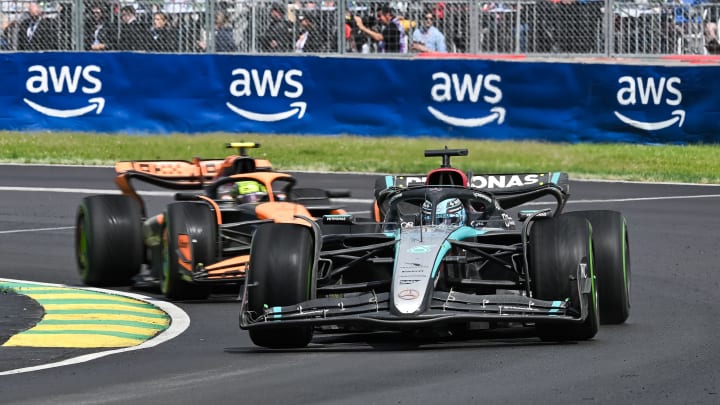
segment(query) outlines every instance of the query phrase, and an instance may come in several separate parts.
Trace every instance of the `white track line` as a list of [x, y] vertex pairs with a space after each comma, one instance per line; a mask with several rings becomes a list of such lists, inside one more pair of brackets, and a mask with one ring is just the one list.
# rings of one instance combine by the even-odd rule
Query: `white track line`
[[64, 226], [62, 227], [44, 228], [24, 229], [10, 230], [0, 231], [0, 234], [12, 234], [16, 233], [35, 232], [53, 231], [60, 230], [67, 230], [76, 228], [73, 226]]
[[23, 283], [30, 283], [38, 285], [57, 287], [63, 287], [93, 291], [129, 297], [143, 301], [155, 306], [166, 312], [171, 319], [170, 326], [161, 333], [139, 345], [135, 346], [111, 350], [88, 354], [53, 363], [4, 371], [0, 372], [0, 376], [18, 374], [58, 367], [77, 364], [97, 359], [103, 357], [119, 353], [144, 349], [153, 347], [170, 340], [178, 336], [188, 328], [190, 324], [190, 318], [183, 310], [171, 303], [139, 294], [95, 288], [86, 288], [56, 284], [0, 278], [0, 281]]
[[[4, 186], [0, 186], [0, 191], [10, 191], [33, 192], [71, 193], [80, 194], [120, 194], [120, 191], [116, 189], [100, 189], [78, 188], [60, 188], [38, 187], [26, 187]], [[163, 191], [139, 191], [138, 194], [152, 196], [172, 196], [176, 194], [175, 192]]]
[[[22, 187], [12, 187], [0, 186], [0, 191], [54, 192], [61, 193], [94, 194], [120, 194], [119, 190], [105, 189], [69, 188]], [[720, 198], [720, 194], [705, 194], [701, 195], [660, 196], [656, 197], [642, 197], [611, 199], [581, 200], [569, 200], [568, 204], [577, 203], [627, 202], [666, 200], [705, 198]], [[332, 200], [342, 203], [365, 203], [369, 204], [374, 201], [371, 199], [338, 198]], [[151, 196], [173, 196], [176, 192], [158, 191], [140, 191], [139, 194]], [[544, 203], [530, 203], [527, 205], [538, 204], [546, 204]]]
[[[0, 186], [0, 191], [40, 192], [68, 193], [83, 194], [114, 194], [119, 195], [121, 191], [114, 189], [100, 189], [78, 188], [58, 188], [36, 187], [26, 187], [4, 186]], [[170, 197], [174, 196], [177, 192], [165, 191], [139, 191], [138, 194], [149, 196], [155, 196]], [[373, 200], [366, 199], [338, 198], [332, 200], [341, 203], [371, 203]]]

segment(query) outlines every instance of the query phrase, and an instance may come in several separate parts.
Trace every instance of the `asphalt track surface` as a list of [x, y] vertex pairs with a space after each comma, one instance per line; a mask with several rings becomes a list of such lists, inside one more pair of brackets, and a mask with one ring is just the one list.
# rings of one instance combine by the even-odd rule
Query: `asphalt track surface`
[[[175, 302], [191, 319], [189, 328], [178, 337], [148, 349], [115, 354], [78, 364], [0, 377], [0, 402], [4, 404], [181, 404], [208, 403], [317, 404], [553, 403], [642, 404], [720, 404], [719, 348], [720, 227], [720, 186], [593, 182], [571, 182], [572, 199], [566, 210], [609, 209], [622, 211], [628, 219], [632, 269], [631, 316], [625, 325], [603, 326], [593, 341], [562, 344], [543, 343], [526, 331], [481, 332], [465, 341], [393, 334], [317, 336], [306, 350], [270, 351], [256, 348], [238, 327], [239, 304], [233, 294], [221, 294], [202, 302]], [[73, 225], [78, 200], [101, 189], [114, 191], [112, 169], [0, 165], [0, 277], [80, 286], [73, 257]], [[346, 201], [349, 211], [366, 212], [373, 176], [297, 173], [301, 185], [353, 189], [353, 199]], [[40, 349], [0, 347], [0, 372], [64, 360], [102, 349]], [[37, 309], [31, 301], [11, 294], [0, 294], [0, 308], [21, 307], [30, 318]], [[169, 200], [167, 196], [148, 196], [152, 212]], [[0, 343], [12, 332], [6, 325], [0, 332]], [[140, 292], [161, 299], [153, 290]]]

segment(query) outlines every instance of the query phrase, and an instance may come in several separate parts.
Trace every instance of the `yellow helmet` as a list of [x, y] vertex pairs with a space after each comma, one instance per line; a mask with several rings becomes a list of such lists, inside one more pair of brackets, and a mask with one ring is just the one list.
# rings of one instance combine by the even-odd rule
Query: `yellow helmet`
[[246, 203], [259, 201], [268, 196], [266, 187], [262, 184], [256, 181], [250, 180], [240, 181], [235, 183], [235, 187], [233, 189], [233, 196], [238, 203]]

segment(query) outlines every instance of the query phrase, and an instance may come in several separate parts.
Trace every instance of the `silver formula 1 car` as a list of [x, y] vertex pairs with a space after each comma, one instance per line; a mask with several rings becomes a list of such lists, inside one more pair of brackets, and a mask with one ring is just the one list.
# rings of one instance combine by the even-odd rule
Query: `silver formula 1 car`
[[[569, 185], [566, 173], [531, 173], [477, 177], [450, 166], [450, 156], [467, 156], [467, 149], [426, 150], [425, 156], [442, 156], [442, 166], [423, 176], [384, 176], [377, 182], [372, 222], [348, 215], [326, 215], [320, 219], [304, 218], [304, 223], [274, 223], [261, 226], [253, 236], [240, 317], [240, 328], [247, 329], [255, 345], [271, 348], [303, 347], [311, 342], [315, 330], [387, 330], [460, 329], [476, 325], [498, 326], [505, 325], [534, 327], [540, 339], [549, 341], [584, 340], [594, 338], [601, 323], [624, 323], [630, 312], [630, 264], [626, 219], [616, 211], [585, 211], [563, 212], [569, 196]], [[522, 210], [523, 203], [539, 202], [539, 209]]]

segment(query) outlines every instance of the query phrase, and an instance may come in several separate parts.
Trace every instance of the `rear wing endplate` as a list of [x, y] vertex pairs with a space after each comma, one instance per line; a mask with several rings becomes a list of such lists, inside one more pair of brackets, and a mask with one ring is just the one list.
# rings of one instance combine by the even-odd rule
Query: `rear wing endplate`
[[[569, 194], [569, 181], [567, 173], [563, 172], [548, 172], [544, 173], [525, 173], [468, 175], [470, 187], [497, 194], [514, 193], [532, 191], [540, 187], [549, 185], [553, 185], [561, 189], [564, 193]], [[407, 174], [403, 175], [389, 175], [385, 176], [386, 188], [405, 188], [425, 184], [427, 178], [425, 174]]]

